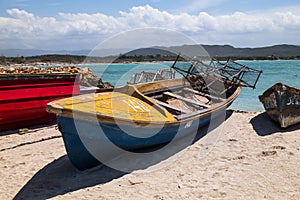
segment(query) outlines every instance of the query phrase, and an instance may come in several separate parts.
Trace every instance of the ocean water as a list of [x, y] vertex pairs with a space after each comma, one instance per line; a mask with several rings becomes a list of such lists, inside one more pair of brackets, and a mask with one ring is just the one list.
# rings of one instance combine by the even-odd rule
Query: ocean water
[[[247, 111], [263, 111], [263, 105], [259, 102], [258, 97], [260, 95], [267, 89], [277, 82], [281, 82], [291, 86], [300, 88], [300, 60], [277, 60], [275, 61], [237, 61], [240, 63], [256, 69], [263, 70], [263, 72], [257, 84], [256, 89], [247, 88], [243, 88], [241, 92], [238, 97], [230, 107], [230, 109], [240, 110]], [[172, 64], [172, 62], [165, 62], [161, 63], [123, 64], [94, 64], [90, 65], [86, 64], [82, 65], [79, 65], [79, 67], [89, 67], [97, 76], [101, 77], [103, 81], [111, 82], [114, 86], [120, 86], [126, 84], [126, 82], [130, 80], [131, 76], [136, 72], [146, 71], [155, 72], [160, 69], [170, 67]]]

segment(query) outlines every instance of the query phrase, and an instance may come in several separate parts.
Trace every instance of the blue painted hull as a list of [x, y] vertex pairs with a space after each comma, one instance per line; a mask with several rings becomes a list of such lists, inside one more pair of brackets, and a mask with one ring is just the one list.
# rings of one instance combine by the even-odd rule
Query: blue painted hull
[[[71, 118], [58, 115], [57, 118], [57, 123], [62, 134], [68, 156], [73, 165], [80, 170], [91, 168], [107, 161], [117, 156], [124, 150], [129, 151], [158, 145], [167, 144], [174, 140], [191, 135], [190, 145], [193, 141], [199, 128], [209, 124], [211, 117], [210, 115], [183, 123], [170, 126], [164, 126], [160, 128], [153, 128], [153, 126], [146, 127], [136, 126], [126, 126], [122, 125], [120, 129], [119, 125], [113, 124], [74, 118]], [[154, 132], [155, 134], [148, 137], [146, 132]], [[126, 133], [132, 133], [137, 135], [130, 135]], [[144, 138], [140, 135], [146, 135]]]

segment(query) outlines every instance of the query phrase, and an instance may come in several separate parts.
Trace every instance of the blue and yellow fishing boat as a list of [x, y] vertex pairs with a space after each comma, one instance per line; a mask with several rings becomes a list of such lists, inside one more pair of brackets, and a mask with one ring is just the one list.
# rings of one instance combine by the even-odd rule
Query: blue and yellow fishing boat
[[[176, 61], [172, 67], [184, 77], [136, 84], [132, 85], [128, 84], [122, 87], [111, 89], [100, 89], [95, 93], [76, 96], [55, 101], [48, 104], [47, 108], [48, 112], [57, 114], [57, 123], [62, 134], [68, 156], [72, 163], [80, 170], [88, 169], [101, 163], [106, 159], [110, 159], [118, 154], [118, 150], [131, 151], [138, 149], [157, 145], [166, 144], [173, 140], [184, 137], [190, 134], [196, 133], [199, 128], [208, 124], [213, 114], [217, 115], [226, 109], [234, 100], [238, 96], [242, 86], [250, 86], [255, 87], [258, 77], [256, 77], [255, 84], [251, 85], [243, 81], [242, 77], [248, 72], [253, 70], [244, 66], [235, 69], [228, 62], [229, 70], [223, 65], [213, 69], [221, 69], [221, 73], [207, 73], [207, 69], [212, 69], [210, 65], [205, 64], [201, 62], [184, 64], [177, 63], [182, 67], [175, 66]], [[253, 71], [260, 75], [261, 71]], [[203, 66], [206, 72], [204, 75]]]

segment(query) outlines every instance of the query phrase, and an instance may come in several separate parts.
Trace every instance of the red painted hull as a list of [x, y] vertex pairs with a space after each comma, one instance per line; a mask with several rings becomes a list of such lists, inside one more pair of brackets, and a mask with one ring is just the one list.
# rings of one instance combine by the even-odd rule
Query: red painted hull
[[78, 78], [74, 75], [16, 75], [8, 76], [0, 75], [0, 131], [25, 127], [31, 125], [45, 123], [55, 119], [55, 115], [51, 114], [46, 111], [46, 105], [51, 101], [79, 94], [80, 90]]

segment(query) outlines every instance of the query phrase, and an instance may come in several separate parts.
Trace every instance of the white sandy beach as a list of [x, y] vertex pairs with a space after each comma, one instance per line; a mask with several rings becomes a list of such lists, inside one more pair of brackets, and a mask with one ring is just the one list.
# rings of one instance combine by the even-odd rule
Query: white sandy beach
[[[169, 158], [170, 162], [167, 166], [159, 168], [160, 162], [157, 170], [142, 169], [128, 173], [121, 172], [104, 166], [100, 166], [84, 171], [77, 171], [69, 161], [66, 154], [62, 138], [55, 124], [31, 127], [23, 133], [11, 131], [0, 133], [0, 172], [1, 176], [0, 185], [0, 199], [60, 199], [158, 199], [162, 200], [173, 199], [293, 199], [300, 199], [300, 125], [293, 126], [287, 129], [281, 129], [267, 117], [265, 113], [247, 113], [233, 112], [222, 125], [187, 148]], [[217, 140], [210, 140], [211, 134], [218, 134]]]

